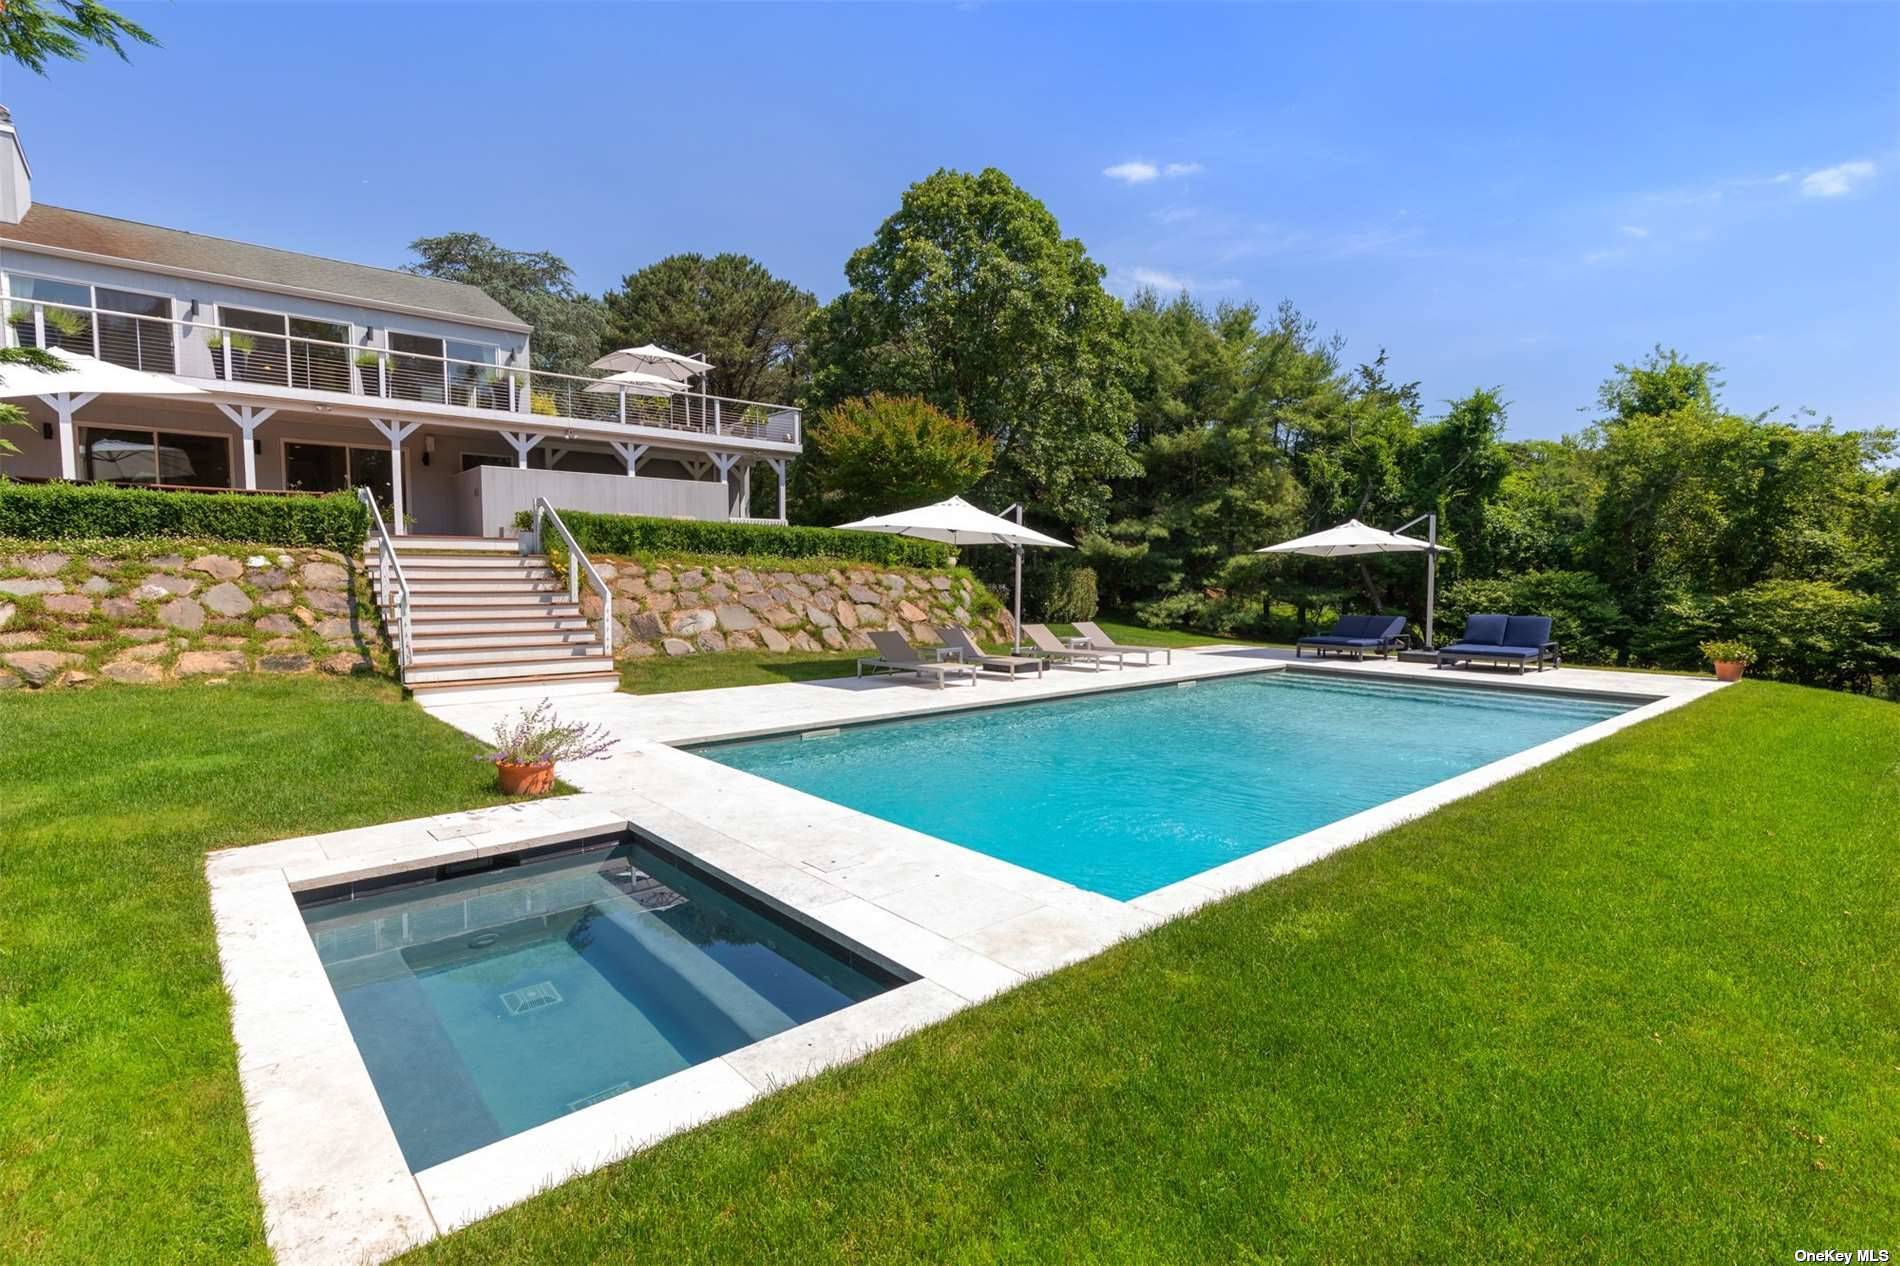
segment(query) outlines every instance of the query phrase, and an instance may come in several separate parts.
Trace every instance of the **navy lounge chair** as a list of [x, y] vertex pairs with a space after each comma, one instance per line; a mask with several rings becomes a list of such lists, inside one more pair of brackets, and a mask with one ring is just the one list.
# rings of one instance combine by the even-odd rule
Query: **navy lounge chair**
[[1296, 642], [1296, 659], [1308, 648], [1313, 649], [1317, 658], [1329, 652], [1340, 655], [1350, 654], [1362, 660], [1368, 651], [1375, 651], [1384, 659], [1390, 649], [1403, 647], [1405, 641], [1406, 617], [1396, 615], [1348, 615], [1340, 618], [1329, 633], [1299, 638]]
[[1461, 641], [1438, 649], [1435, 664], [1440, 667], [1461, 662], [1475, 662], [1515, 664], [1520, 674], [1533, 663], [1540, 672], [1546, 667], [1561, 667], [1559, 644], [1551, 639], [1552, 620], [1548, 617], [1493, 614], [1476, 614], [1468, 617]]

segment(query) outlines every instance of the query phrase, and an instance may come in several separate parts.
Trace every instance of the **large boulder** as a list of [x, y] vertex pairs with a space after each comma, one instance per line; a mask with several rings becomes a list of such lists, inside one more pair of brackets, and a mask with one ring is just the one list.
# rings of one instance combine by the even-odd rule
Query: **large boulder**
[[781, 654], [791, 649], [791, 642], [786, 636], [774, 628], [767, 626], [759, 630], [758, 635], [766, 650]]
[[196, 631], [202, 628], [205, 622], [205, 609], [191, 598], [180, 596], [158, 608], [157, 615], [160, 621], [171, 628], [189, 631]]
[[46, 611], [60, 615], [78, 617], [90, 616], [93, 612], [93, 599], [80, 594], [51, 595], [43, 600]]
[[[167, 595], [184, 596], [192, 594], [198, 587], [199, 581], [194, 578], [168, 573], [155, 573], [146, 577], [135, 596], [155, 598]], [[159, 591], [156, 593], [147, 593], [147, 589]]]
[[678, 637], [694, 637], [716, 628], [718, 621], [714, 612], [703, 609], [694, 609], [676, 612], [669, 622], [670, 631]]
[[679, 657], [694, 654], [692, 644], [678, 638], [669, 637], [663, 640], [662, 645], [665, 654], [672, 657]]
[[311, 589], [340, 590], [348, 585], [348, 574], [345, 568], [335, 563], [321, 562], [308, 562], [301, 567], [300, 572], [304, 585]]
[[70, 561], [69, 556], [62, 553], [52, 552], [21, 558], [18, 563], [31, 575], [42, 577], [53, 576], [64, 568]]
[[122, 658], [105, 664], [100, 670], [100, 675], [111, 681], [123, 684], [158, 684], [164, 680], [164, 673], [157, 665], [139, 660]]
[[206, 592], [201, 599], [203, 605], [222, 617], [233, 618], [247, 614], [252, 609], [253, 601], [244, 589], [227, 579]]
[[50, 683], [64, 670], [81, 662], [80, 655], [53, 651], [20, 651], [0, 655], [0, 660], [33, 687], [42, 687]]
[[717, 607], [715, 613], [720, 627], [729, 632], [741, 632], [757, 628], [759, 621], [752, 611], [741, 605], [726, 604]]
[[0, 579], [0, 594], [15, 596], [27, 596], [57, 594], [65, 592], [64, 582], [56, 578], [33, 579]]
[[190, 651], [180, 654], [174, 666], [175, 671], [179, 676], [208, 675], [246, 672], [249, 665], [244, 654], [235, 650], [225, 651]]
[[239, 560], [229, 557], [214, 555], [202, 555], [186, 564], [186, 570], [201, 572], [221, 581], [235, 580], [243, 574], [244, 564]]

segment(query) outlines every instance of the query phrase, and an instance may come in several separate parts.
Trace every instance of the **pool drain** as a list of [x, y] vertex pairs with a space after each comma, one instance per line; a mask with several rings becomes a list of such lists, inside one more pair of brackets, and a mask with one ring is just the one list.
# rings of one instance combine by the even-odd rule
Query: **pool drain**
[[484, 949], [494, 945], [500, 940], [500, 934], [496, 932], [485, 932], [470, 938], [466, 943], [467, 947], [473, 949]]

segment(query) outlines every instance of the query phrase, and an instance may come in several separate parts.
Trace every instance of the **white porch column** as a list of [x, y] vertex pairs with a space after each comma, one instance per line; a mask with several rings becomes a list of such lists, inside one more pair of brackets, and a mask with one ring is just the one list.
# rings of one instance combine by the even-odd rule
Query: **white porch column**
[[777, 478], [777, 517], [783, 523], [787, 518], [787, 479], [788, 459], [780, 458], [768, 459], [768, 463], [773, 469]]
[[274, 413], [276, 409], [247, 406], [233, 406], [217, 402], [216, 407], [240, 429], [242, 440], [244, 489], [252, 491], [257, 491], [255, 430]]
[[407, 535], [401, 443], [420, 427], [420, 422], [403, 423], [371, 417], [367, 420], [390, 442], [392, 465], [391, 469], [393, 530], [395, 535]]
[[539, 434], [503, 431], [501, 435], [517, 453], [519, 469], [528, 469], [528, 455], [545, 437]]
[[77, 480], [77, 450], [74, 417], [77, 411], [97, 398], [98, 393], [77, 394], [62, 392], [40, 395], [39, 399], [55, 412], [60, 448], [62, 478], [68, 481]]
[[637, 475], [638, 462], [649, 449], [650, 445], [615, 441], [610, 441], [613, 448], [623, 459], [629, 477]]
[[717, 468], [719, 481], [726, 486], [729, 516], [730, 518], [734, 497], [734, 491], [730, 481], [730, 473], [735, 465], [741, 460], [741, 455], [736, 453], [715, 452], [710, 453], [710, 459]]

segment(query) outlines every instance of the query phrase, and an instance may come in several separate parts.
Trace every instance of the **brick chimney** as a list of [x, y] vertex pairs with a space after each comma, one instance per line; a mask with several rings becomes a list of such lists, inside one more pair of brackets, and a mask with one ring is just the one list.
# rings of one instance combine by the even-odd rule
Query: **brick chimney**
[[32, 206], [30, 169], [17, 131], [5, 106], [0, 105], [0, 223], [18, 224]]

